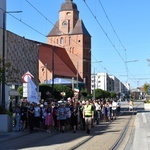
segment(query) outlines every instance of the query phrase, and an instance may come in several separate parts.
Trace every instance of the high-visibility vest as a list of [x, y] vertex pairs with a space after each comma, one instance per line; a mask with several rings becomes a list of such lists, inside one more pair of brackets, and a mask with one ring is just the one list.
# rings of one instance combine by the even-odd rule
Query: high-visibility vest
[[90, 105], [87, 106], [86, 104], [84, 108], [85, 116], [92, 116], [92, 106]]

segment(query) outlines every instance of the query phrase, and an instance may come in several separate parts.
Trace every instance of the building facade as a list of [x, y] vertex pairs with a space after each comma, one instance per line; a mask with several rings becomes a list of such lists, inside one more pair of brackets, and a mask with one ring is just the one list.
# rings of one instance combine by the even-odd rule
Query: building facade
[[[8, 104], [10, 100], [10, 96], [11, 97], [17, 102], [19, 99], [19, 95], [18, 90], [17, 92], [18, 87], [23, 85], [23, 80], [22, 78], [25, 73], [29, 71], [34, 77], [33, 80], [36, 85], [38, 85], [39, 81], [38, 70], [38, 47], [37, 43], [23, 37], [17, 35], [9, 31], [6, 31], [5, 48], [5, 64], [10, 64], [7, 71], [7, 68], [5, 73], [7, 85], [5, 85], [5, 96], [6, 104]], [[1, 88], [0, 91], [2, 90]]]
[[76, 79], [78, 78], [78, 74], [81, 78], [81, 81], [85, 81], [86, 85], [86, 87], [90, 93], [91, 87], [91, 37], [84, 25], [83, 21], [79, 19], [79, 12], [77, 6], [73, 1], [74, 0], [66, 0], [61, 6], [61, 8], [59, 12], [59, 20], [58, 20], [53, 28], [48, 35], [47, 42], [48, 44], [57, 46], [65, 48], [66, 51], [68, 55], [72, 61], [77, 73]]
[[[73, 64], [72, 61], [66, 52], [67, 51], [63, 48], [46, 44], [45, 45], [44, 43], [39, 45], [39, 82], [42, 83], [47, 83], [54, 78], [75, 78], [76, 76], [76, 69]], [[81, 77], [78, 78], [81, 79]]]
[[115, 92], [116, 94], [121, 93], [127, 94], [128, 93], [130, 89], [130, 85], [128, 84], [124, 84], [117, 78], [115, 76], [109, 75], [106, 73], [98, 73], [96, 74], [92, 74], [91, 77], [91, 93], [93, 93], [93, 90], [96, 89], [101, 89], [105, 91], [111, 92]]

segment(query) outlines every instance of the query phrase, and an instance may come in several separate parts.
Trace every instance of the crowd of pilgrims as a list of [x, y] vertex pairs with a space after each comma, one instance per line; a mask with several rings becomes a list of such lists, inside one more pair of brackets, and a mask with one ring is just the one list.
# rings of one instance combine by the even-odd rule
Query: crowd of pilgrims
[[[73, 132], [74, 134], [78, 130], [86, 130], [86, 126], [85, 121], [83, 117], [83, 110], [86, 104], [85, 100], [79, 101], [78, 101], [74, 99], [68, 98], [68, 100], [66, 101], [51, 102], [33, 103], [22, 102], [21, 106], [19, 105], [18, 104], [14, 110], [15, 117], [14, 122], [14, 131], [28, 131], [31, 133], [37, 131], [46, 131], [50, 134], [54, 129], [63, 133], [69, 130]], [[98, 100], [90, 100], [90, 105], [92, 105], [94, 112], [94, 118], [93, 118], [91, 126], [94, 127], [94, 124], [98, 124], [102, 121], [109, 121], [113, 119], [116, 119], [116, 115], [120, 112], [120, 102], [112, 99], [100, 99]]]

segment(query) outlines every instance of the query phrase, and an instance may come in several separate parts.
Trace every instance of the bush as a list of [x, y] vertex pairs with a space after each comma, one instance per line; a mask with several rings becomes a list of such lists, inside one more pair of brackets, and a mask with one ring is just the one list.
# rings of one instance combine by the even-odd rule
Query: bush
[[8, 110], [7, 109], [2, 107], [2, 105], [0, 105], [0, 114], [4, 114], [13, 115], [13, 113]]

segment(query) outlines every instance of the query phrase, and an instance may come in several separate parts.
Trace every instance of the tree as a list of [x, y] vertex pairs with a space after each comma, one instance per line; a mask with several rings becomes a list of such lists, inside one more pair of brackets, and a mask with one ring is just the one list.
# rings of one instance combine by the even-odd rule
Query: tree
[[116, 93], [114, 92], [110, 92], [110, 98], [115, 98], [116, 97]]
[[4, 73], [5, 71], [5, 84], [9, 83], [13, 83], [17, 81], [16, 80], [19, 78], [16, 79], [14, 78], [13, 73], [18, 73], [18, 70], [13, 67], [10, 62], [6, 61], [8, 62], [5, 62], [5, 66], [3, 68], [3, 64], [2, 61], [3, 61], [0, 57], [0, 82], [2, 82]]
[[95, 98], [97, 99], [101, 98], [105, 98], [104, 91], [101, 89], [95, 89]]
[[145, 93], [149, 94], [148, 93], [148, 88], [150, 85], [150, 84], [146, 84], [148, 83], [144, 84], [143, 88]]
[[61, 92], [65, 92], [64, 100], [65, 99], [69, 97], [73, 97], [74, 94], [71, 88], [72, 87], [69, 87], [65, 85], [55, 85], [55, 89], [57, 92], [57, 94], [54, 94], [54, 97], [58, 99], [62, 99], [64, 97], [61, 96]]
[[81, 97], [85, 98], [85, 96], [86, 98], [88, 94], [87, 89], [81, 89], [80, 94], [81, 92]]
[[19, 86], [17, 90], [18, 90], [19, 93], [21, 98], [23, 97], [23, 86]]
[[48, 94], [52, 94], [52, 87], [49, 85], [45, 84], [41, 84], [40, 86], [39, 84], [39, 92], [41, 92], [41, 99], [45, 99], [44, 100], [48, 99], [50, 95]]

